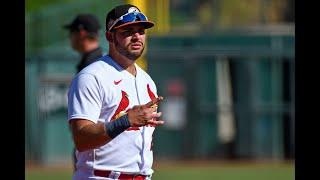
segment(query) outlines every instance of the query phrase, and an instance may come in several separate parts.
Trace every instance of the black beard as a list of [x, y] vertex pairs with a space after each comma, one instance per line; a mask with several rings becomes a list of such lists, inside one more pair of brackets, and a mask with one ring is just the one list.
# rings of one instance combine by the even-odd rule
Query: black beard
[[142, 54], [144, 50], [144, 46], [140, 53], [131, 53], [125, 48], [119, 45], [119, 44], [116, 38], [114, 38], [114, 41], [116, 49], [120, 54], [124, 56], [133, 61], [137, 60]]

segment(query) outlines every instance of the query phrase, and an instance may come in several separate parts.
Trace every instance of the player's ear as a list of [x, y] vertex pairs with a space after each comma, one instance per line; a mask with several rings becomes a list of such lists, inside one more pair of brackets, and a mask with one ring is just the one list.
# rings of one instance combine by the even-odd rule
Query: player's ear
[[106, 38], [109, 42], [113, 42], [113, 38], [112, 33], [107, 31], [105, 34]]

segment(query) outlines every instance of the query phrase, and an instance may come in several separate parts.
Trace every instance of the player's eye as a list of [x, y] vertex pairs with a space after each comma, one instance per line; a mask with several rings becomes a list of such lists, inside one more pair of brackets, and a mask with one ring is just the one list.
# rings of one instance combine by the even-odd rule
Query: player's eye
[[132, 35], [132, 31], [124, 31], [122, 34], [122, 35], [127, 36], [131, 36]]
[[145, 30], [144, 29], [140, 29], [139, 31], [138, 29], [138, 33], [141, 35], [145, 34]]
[[130, 36], [132, 33], [132, 31], [126, 30], [119, 33], [121, 34], [121, 35], [125, 37]]
[[139, 33], [141, 35], [145, 34], [145, 29], [143, 28], [141, 29], [129, 29], [121, 31], [120, 32], [121, 36], [127, 37], [130, 36], [134, 35], [135, 33]]

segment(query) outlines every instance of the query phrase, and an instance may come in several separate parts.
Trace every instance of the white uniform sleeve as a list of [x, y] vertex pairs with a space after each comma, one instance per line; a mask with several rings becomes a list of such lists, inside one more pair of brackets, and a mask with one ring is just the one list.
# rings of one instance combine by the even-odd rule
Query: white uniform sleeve
[[97, 123], [97, 122], [99, 118], [101, 107], [101, 102], [102, 102], [101, 98], [99, 82], [97, 80], [94, 75], [88, 74], [79, 74], [71, 83], [68, 94], [68, 120], [71, 120], [77, 118], [83, 119], [87, 119]]

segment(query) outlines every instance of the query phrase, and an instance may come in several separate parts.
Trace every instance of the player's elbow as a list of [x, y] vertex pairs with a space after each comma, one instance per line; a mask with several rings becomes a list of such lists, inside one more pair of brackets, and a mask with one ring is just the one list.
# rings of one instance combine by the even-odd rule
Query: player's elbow
[[75, 140], [75, 144], [74, 142], [75, 146], [75, 148], [80, 152], [85, 151], [90, 149], [90, 148], [83, 144], [79, 143], [78, 144]]
[[85, 151], [93, 148], [91, 144], [90, 145], [90, 141], [79, 132], [73, 132], [73, 141], [75, 146], [77, 150], [81, 152], [81, 151]]
[[76, 120], [72, 120], [70, 123], [72, 135], [75, 146], [76, 147], [78, 151], [84, 151], [96, 148], [106, 143], [111, 139], [107, 137], [105, 131], [104, 133], [104, 128], [103, 124], [96, 124], [91, 121], [87, 120], [78, 119]]

